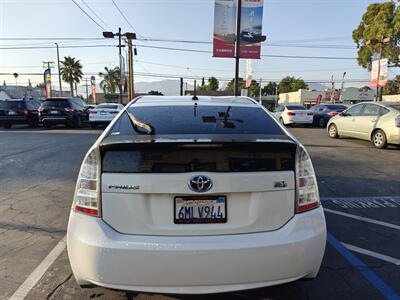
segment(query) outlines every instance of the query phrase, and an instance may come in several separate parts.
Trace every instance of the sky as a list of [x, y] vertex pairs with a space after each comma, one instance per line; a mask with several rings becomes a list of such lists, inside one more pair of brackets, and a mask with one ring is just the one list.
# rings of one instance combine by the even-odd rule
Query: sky
[[[105, 66], [112, 67], [118, 65], [118, 48], [112, 46], [117, 44], [117, 40], [102, 39], [102, 28], [116, 32], [120, 26], [123, 32], [135, 32], [139, 38], [201, 41], [206, 43], [159, 42], [136, 40], [138, 54], [134, 57], [135, 82], [163, 80], [153, 75], [182, 76], [186, 81], [193, 82], [185, 77], [205, 77], [214, 76], [225, 82], [234, 76], [234, 60], [225, 58], [213, 58], [211, 53], [199, 53], [150, 48], [154, 46], [159, 47], [180, 48], [211, 51], [212, 47], [214, 8], [214, 0], [113, 0], [128, 20], [130, 24], [125, 20], [111, 0], [73, 0], [99, 23], [99, 27], [77, 7], [72, 0], [0, 0], [0, 83], [16, 84], [13, 76], [4, 74], [19, 73], [18, 84], [27, 85], [29, 78], [33, 85], [42, 81], [43, 75], [33, 75], [43, 73], [43, 61], [57, 61], [55, 42], [60, 45], [60, 56], [74, 56], [82, 62], [85, 78], [99, 73]], [[357, 51], [351, 37], [352, 32], [358, 25], [369, 4], [383, 1], [352, 0], [264, 0], [263, 33], [268, 37], [261, 50], [262, 55], [313, 56], [327, 56], [351, 59], [300, 59], [276, 57], [263, 57], [259, 60], [253, 60], [253, 78], [265, 82], [278, 80], [287, 75], [299, 77], [307, 81], [325, 82], [331, 80], [332, 75], [338, 84], [346, 71], [346, 86], [359, 86], [368, 84], [370, 73], [357, 65]], [[39, 46], [50, 47], [46, 49], [3, 49], [19, 47], [37, 47]], [[99, 38], [96, 40], [61, 40], [67, 38]], [[240, 74], [244, 77], [245, 61], [241, 62]], [[390, 70], [389, 77], [393, 77], [398, 71]], [[84, 48], [63, 48], [72, 46], [91, 46]], [[34, 40], [15, 40], [19, 38], [29, 38]], [[40, 40], [36, 38], [51, 38], [54, 40]], [[56, 64], [52, 72], [57, 73]], [[352, 80], [365, 80], [365, 82], [357, 82]], [[102, 19], [98, 20], [93, 11]], [[57, 77], [53, 77], [53, 81], [58, 81]]]

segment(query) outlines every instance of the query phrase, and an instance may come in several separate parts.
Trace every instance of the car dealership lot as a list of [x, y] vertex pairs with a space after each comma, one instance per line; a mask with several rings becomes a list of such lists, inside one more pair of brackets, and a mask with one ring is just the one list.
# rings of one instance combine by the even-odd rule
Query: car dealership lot
[[[322, 201], [326, 214], [329, 236], [324, 260], [318, 278], [313, 281], [301, 281], [276, 287], [218, 295], [211, 298], [240, 299], [318, 299], [323, 297], [330, 299], [379, 299], [400, 294], [400, 256], [397, 250], [400, 246], [400, 172], [398, 165], [400, 158], [400, 149], [395, 147], [384, 150], [374, 149], [370, 142], [348, 139], [330, 140], [324, 129], [304, 128], [290, 128], [310, 152], [318, 178]], [[16, 291], [21, 295], [27, 289], [27, 299], [44, 299], [49, 296], [53, 299], [126, 299], [131, 296], [124, 293], [97, 288], [83, 290], [78, 287], [73, 279], [63, 241], [76, 178], [82, 158], [101, 131], [87, 129], [77, 130], [68, 130], [61, 128], [51, 130], [18, 128], [14, 130], [0, 130], [0, 193], [0, 299], [6, 299]], [[57, 244], [60, 253], [37, 284], [33, 284], [40, 272], [31, 273], [49, 262], [48, 255]], [[202, 296], [165, 296], [140, 294], [137, 299], [202, 299]], [[166, 277], [174, 270], [165, 270]]]

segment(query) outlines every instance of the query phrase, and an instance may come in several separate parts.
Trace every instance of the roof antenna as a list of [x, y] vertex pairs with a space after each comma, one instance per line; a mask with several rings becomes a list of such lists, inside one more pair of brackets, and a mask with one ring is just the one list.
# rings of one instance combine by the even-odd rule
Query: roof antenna
[[194, 101], [198, 100], [198, 98], [196, 94], [197, 84], [195, 79], [194, 81], [194, 94], [192, 98], [193, 102]]

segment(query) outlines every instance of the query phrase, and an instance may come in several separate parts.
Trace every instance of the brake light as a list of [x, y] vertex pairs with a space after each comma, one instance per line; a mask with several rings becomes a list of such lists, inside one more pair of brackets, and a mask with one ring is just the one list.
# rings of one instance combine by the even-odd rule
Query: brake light
[[120, 112], [116, 111], [109, 111], [109, 114], [118, 114]]
[[73, 210], [84, 214], [98, 217], [100, 216], [99, 185], [99, 175], [100, 165], [99, 160], [100, 154], [98, 153], [98, 149], [95, 148], [90, 151], [85, 158], [82, 164], [79, 174], [77, 182], [75, 194], [73, 204]]
[[315, 208], [320, 205], [319, 193], [315, 174], [311, 160], [307, 152], [302, 145], [297, 149], [296, 156], [296, 182], [297, 186], [296, 197], [296, 205], [295, 212], [298, 213], [304, 212]]
[[400, 115], [397, 115], [396, 119], [395, 120], [395, 126], [399, 128], [400, 128]]
[[311, 116], [311, 115], [315, 114], [312, 112], [308, 112], [307, 115]]
[[335, 116], [339, 113], [335, 111], [332, 111], [328, 113], [328, 115], [333, 117], [334, 116]]
[[24, 112], [24, 114], [26, 117], [29, 113], [28, 109], [24, 109], [23, 114]]
[[295, 116], [297, 114], [295, 113], [290, 111], [286, 113], [288, 114], [287, 115], [291, 116]]
[[64, 111], [69, 111], [70, 112], [75, 111], [75, 108], [71, 107], [63, 108], [66, 110]]
[[90, 114], [97, 114], [97, 112], [95, 111], [90, 111]]

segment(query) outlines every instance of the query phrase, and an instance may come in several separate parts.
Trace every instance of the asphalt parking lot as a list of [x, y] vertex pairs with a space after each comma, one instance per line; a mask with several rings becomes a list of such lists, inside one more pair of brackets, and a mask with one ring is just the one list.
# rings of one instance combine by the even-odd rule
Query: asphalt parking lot
[[[312, 281], [300, 281], [275, 287], [209, 296], [187, 296], [138, 294], [135, 299], [339, 299], [400, 299], [400, 183], [400, 148], [392, 147], [386, 150], [374, 149], [369, 142], [348, 139], [330, 140], [323, 129], [309, 128], [289, 128], [302, 141], [311, 154], [317, 175], [329, 233], [325, 255], [318, 278]], [[77, 130], [55, 129], [51, 130], [18, 128], [10, 130], [0, 130], [0, 299], [8, 299], [12, 294], [16, 298], [27, 293], [26, 299], [132, 299], [135, 295], [100, 288], [82, 289], [78, 287], [72, 276], [63, 239], [66, 232], [67, 222], [77, 174], [84, 155], [101, 131], [87, 129]], [[44, 276], [37, 282], [33, 280], [43, 272]], [[170, 270], [164, 270], [167, 277]]]

